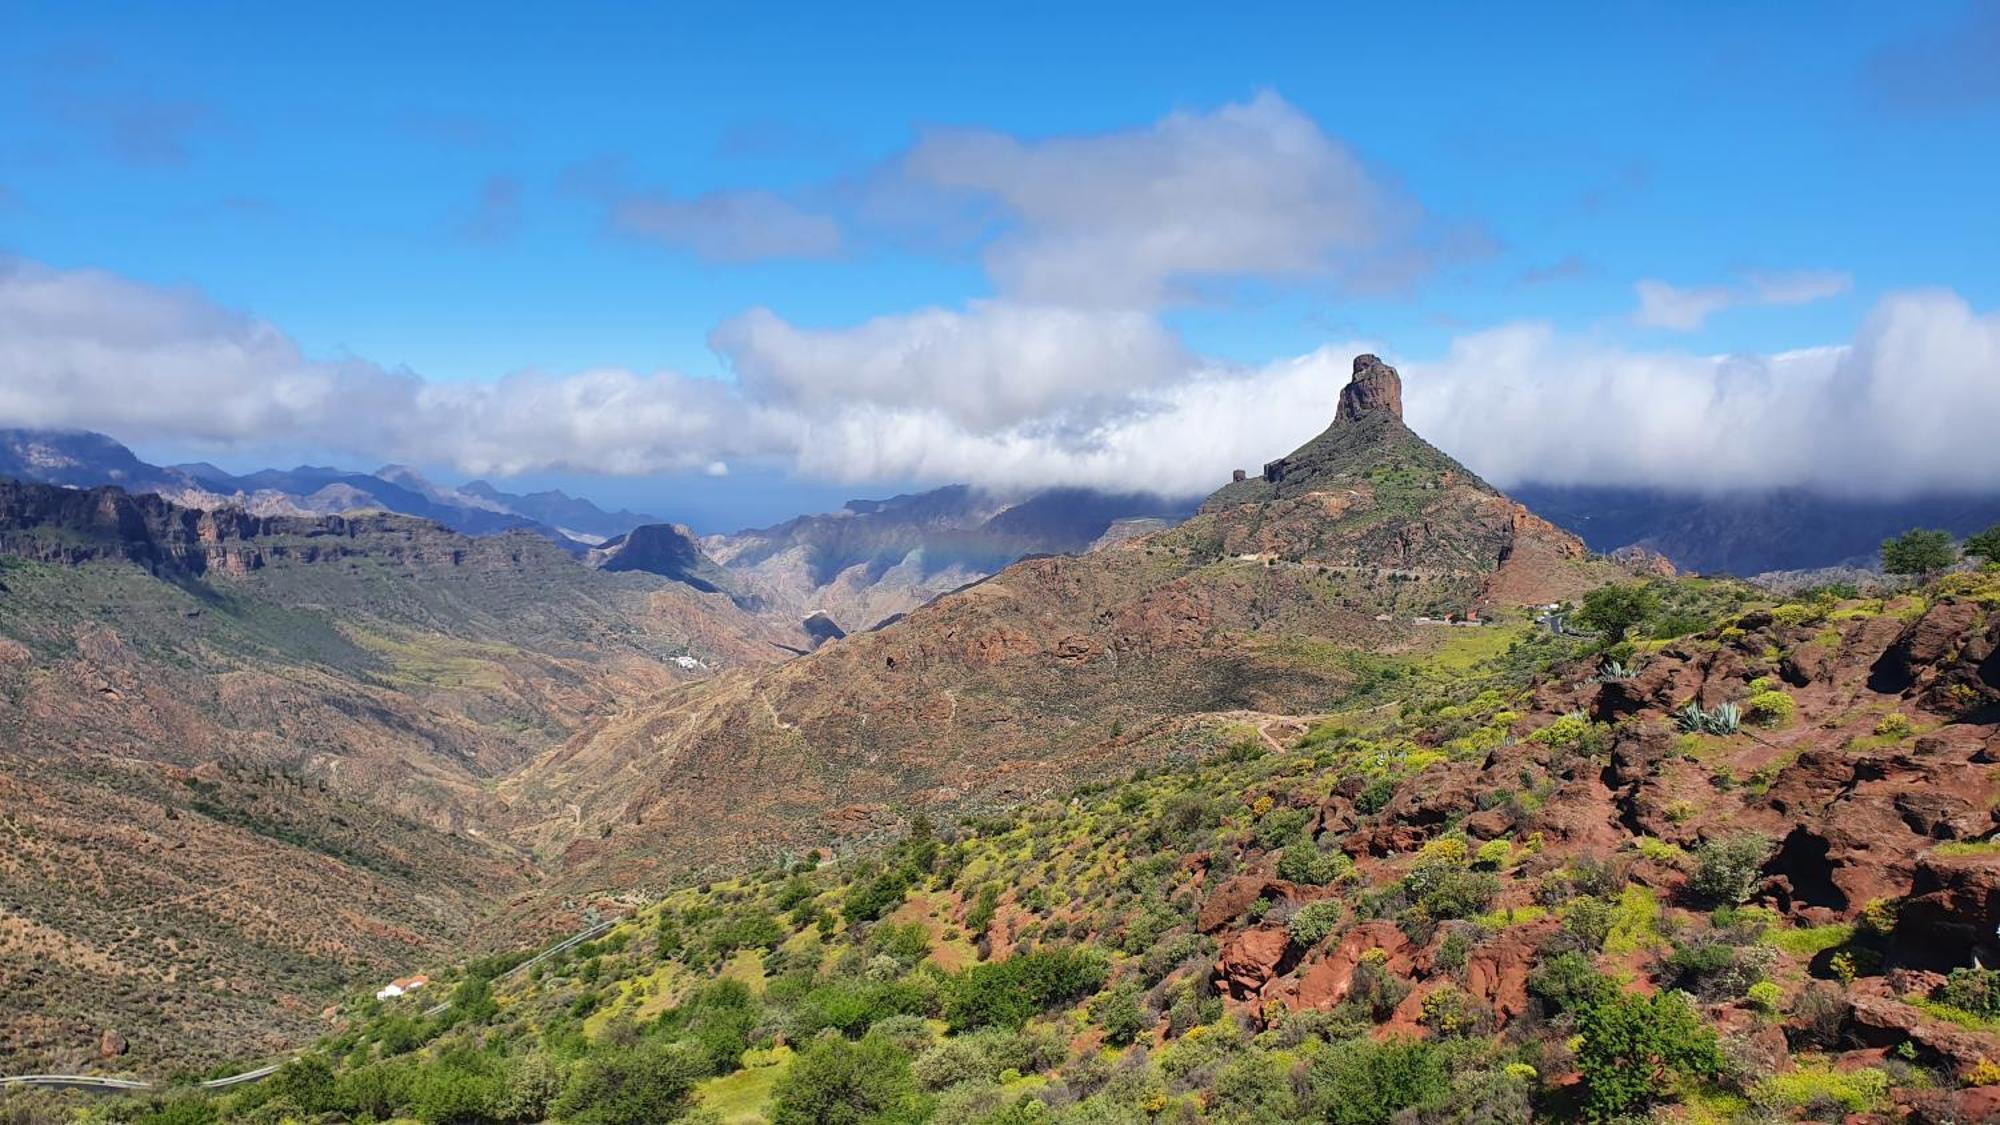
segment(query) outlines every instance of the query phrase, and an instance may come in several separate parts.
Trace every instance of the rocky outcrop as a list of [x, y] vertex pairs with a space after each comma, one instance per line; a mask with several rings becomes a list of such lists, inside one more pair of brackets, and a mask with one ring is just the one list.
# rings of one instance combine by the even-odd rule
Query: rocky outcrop
[[1366, 415], [1381, 413], [1399, 420], [1403, 418], [1402, 388], [1399, 372], [1372, 354], [1362, 354], [1354, 358], [1351, 381], [1340, 392], [1335, 422], [1354, 421]]
[[1273, 903], [1293, 901], [1301, 897], [1300, 888], [1288, 881], [1252, 875], [1232, 877], [1214, 890], [1203, 904], [1197, 919], [1197, 928], [1204, 932], [1214, 932], [1242, 917], [1256, 901], [1263, 900]]
[[1909, 898], [1901, 904], [1891, 944], [1891, 954], [1899, 964], [1944, 971], [1972, 963], [1975, 958], [1990, 966], [2000, 964], [2000, 856], [1926, 857], [1918, 861]]
[[1236, 934], [1223, 949], [1213, 979], [1213, 984], [1217, 992], [1237, 1001], [1248, 1001], [1260, 995], [1266, 983], [1289, 969], [1290, 938], [1283, 928], [1257, 928]]

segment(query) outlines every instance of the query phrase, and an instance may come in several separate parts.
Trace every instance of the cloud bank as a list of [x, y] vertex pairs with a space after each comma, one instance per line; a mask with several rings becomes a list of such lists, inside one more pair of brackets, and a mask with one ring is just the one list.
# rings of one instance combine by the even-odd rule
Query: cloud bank
[[[928, 479], [1009, 488], [1069, 484], [1196, 494], [1303, 442], [1330, 420], [1358, 340], [1250, 367], [1193, 355], [1149, 317], [994, 303], [959, 312], [932, 310], [812, 335], [755, 312], [718, 329], [719, 345], [738, 359], [739, 382], [613, 369], [512, 376], [490, 382], [436, 382], [364, 361], [309, 358], [277, 325], [219, 307], [198, 293], [15, 260], [0, 264], [0, 424], [97, 429], [119, 438], [233, 449], [309, 448], [500, 475], [540, 470], [619, 474], [722, 470], [730, 460], [770, 459], [812, 476], [849, 481]], [[1456, 337], [1441, 358], [1402, 360], [1411, 425], [1497, 484], [1536, 481], [1676, 486], [1707, 490], [1786, 484], [1883, 497], [1923, 490], [1991, 489], [2000, 478], [2000, 447], [1989, 431], [2000, 410], [2000, 318], [1945, 290], [1896, 294], [1876, 304], [1848, 343], [1771, 355], [1725, 356], [1620, 349], [1566, 336], [1546, 324], [1514, 323]]]

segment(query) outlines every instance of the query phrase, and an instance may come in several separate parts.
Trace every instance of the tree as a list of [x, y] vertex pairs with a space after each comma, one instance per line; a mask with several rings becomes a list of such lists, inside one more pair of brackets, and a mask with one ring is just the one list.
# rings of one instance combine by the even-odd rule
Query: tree
[[1105, 1034], [1106, 1041], [1116, 1046], [1128, 1045], [1149, 1026], [1141, 1005], [1141, 996], [1137, 986], [1125, 980], [1102, 995], [1092, 1007], [1092, 1015]]
[[666, 1044], [646, 1039], [633, 1047], [592, 1052], [572, 1073], [555, 1105], [555, 1116], [568, 1121], [598, 1125], [642, 1125], [673, 1120], [685, 1113], [692, 1103], [694, 1084], [710, 1072], [708, 1060], [698, 1048], [682, 1044]]
[[1584, 627], [1600, 631], [1610, 643], [1623, 641], [1628, 632], [1660, 607], [1658, 598], [1651, 588], [1641, 583], [1601, 587], [1588, 593], [1574, 618]]
[[1945, 569], [1958, 559], [1949, 532], [1927, 529], [1912, 529], [1899, 536], [1884, 541], [1881, 550], [1881, 560], [1885, 573], [1897, 575], [1926, 576]]
[[859, 1125], [864, 1122], [916, 1121], [922, 1117], [923, 1104], [919, 1098], [908, 1055], [883, 1037], [869, 1037], [855, 1043], [831, 1034], [813, 1040], [792, 1062], [774, 1088], [773, 1121], [778, 1125]]
[[1990, 563], [2000, 563], [2000, 523], [1966, 539], [1962, 545], [1963, 553], [1969, 557], [1979, 557]]
[[1670, 1075], [1704, 1079], [1718, 1074], [1725, 1063], [1714, 1031], [1682, 994], [1664, 991], [1645, 997], [1627, 993], [1586, 1005], [1577, 1017], [1582, 1041], [1575, 1057], [1588, 1089], [1587, 1114], [1592, 1121], [1616, 1120], [1641, 1111], [1661, 1094]]
[[1427, 1107], [1442, 1101], [1450, 1093], [1451, 1081], [1442, 1052], [1429, 1043], [1411, 1040], [1376, 1041], [1362, 1036], [1328, 1048], [1311, 1064], [1310, 1075], [1314, 1101], [1320, 1106], [1324, 1120], [1340, 1125], [1384, 1125], [1407, 1109]]

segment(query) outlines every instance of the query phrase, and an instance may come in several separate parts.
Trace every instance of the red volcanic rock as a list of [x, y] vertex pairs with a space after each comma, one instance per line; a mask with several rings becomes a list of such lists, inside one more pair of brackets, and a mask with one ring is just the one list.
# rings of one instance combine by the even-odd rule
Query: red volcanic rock
[[1948, 1093], [1915, 1099], [1911, 1105], [1911, 1114], [1906, 1120], [1912, 1125], [1967, 1125], [1971, 1123], [2000, 1121], [2000, 1084], [1965, 1088]]
[[126, 1054], [130, 1048], [126, 1036], [114, 1029], [106, 1029], [101, 1033], [98, 1053], [100, 1058], [109, 1060]]
[[1899, 963], [1942, 970], [1967, 965], [1973, 955], [1982, 954], [1989, 965], [1996, 960], [1996, 930], [2000, 930], [2000, 856], [1924, 857], [1918, 861], [1910, 897], [1900, 907], [1891, 951]]
[[1345, 934], [1337, 947], [1302, 973], [1293, 987], [1292, 1001], [1296, 1008], [1320, 1010], [1333, 1008], [1345, 999], [1352, 986], [1353, 973], [1363, 956], [1372, 950], [1381, 949], [1389, 956], [1384, 968], [1396, 975], [1406, 977], [1414, 970], [1414, 961], [1407, 936], [1391, 921], [1371, 921], [1357, 926]]
[[1266, 899], [1273, 903], [1300, 898], [1299, 887], [1289, 882], [1256, 875], [1240, 875], [1223, 882], [1211, 893], [1198, 915], [1197, 928], [1205, 933], [1213, 933], [1239, 918], [1259, 899]]
[[1290, 945], [1289, 935], [1282, 929], [1259, 928], [1239, 933], [1225, 945], [1220, 955], [1214, 976], [1216, 990], [1236, 1001], [1250, 1000], [1259, 995], [1266, 984], [1280, 973]]
[[1883, 996], [1862, 995], [1854, 998], [1847, 1026], [1848, 1034], [1856, 1041], [1867, 1047], [1894, 1047], [1908, 1040], [1920, 1053], [1943, 1061], [1962, 1074], [1990, 1057], [1992, 1046], [1990, 1037], [1929, 1018], [1911, 1005]]
[[1803, 687], [1816, 682], [1823, 682], [1831, 679], [1834, 667], [1833, 657], [1826, 647], [1816, 642], [1807, 642], [1792, 649], [1781, 662], [1780, 672], [1786, 681], [1796, 687]]
[[1536, 944], [1524, 927], [1510, 931], [1473, 949], [1468, 957], [1465, 969], [1465, 983], [1467, 992], [1487, 1004], [1499, 1024], [1504, 1024], [1528, 1011], [1527, 981], [1536, 958]]

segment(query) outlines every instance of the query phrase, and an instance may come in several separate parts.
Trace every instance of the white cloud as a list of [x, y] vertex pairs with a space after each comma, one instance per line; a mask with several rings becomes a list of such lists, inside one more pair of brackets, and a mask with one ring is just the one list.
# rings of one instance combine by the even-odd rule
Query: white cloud
[[953, 423], [976, 431], [1101, 410], [1125, 395], [1184, 376], [1193, 364], [1174, 335], [1149, 314], [1115, 310], [1083, 310], [999, 301], [975, 301], [964, 312], [935, 309], [875, 318], [850, 328], [823, 330], [798, 329], [766, 309], [755, 309], [725, 322], [711, 335], [711, 344], [730, 361], [748, 395], [761, 402], [816, 415], [853, 406], [933, 411]]
[[1989, 439], [1990, 419], [2000, 416], [2000, 314], [1979, 314], [1954, 292], [1928, 291], [1890, 296], [1876, 305], [1849, 344], [1753, 356], [1704, 356], [1678, 351], [1636, 352], [1567, 339], [1545, 324], [1516, 324], [1457, 338], [1444, 360], [1405, 367], [1409, 419], [1417, 429], [1496, 482], [1643, 484], [1709, 490], [1792, 484], [1853, 495], [1897, 496], [1920, 490], [1990, 491], [2000, 483], [2000, 444]]
[[1640, 305], [1632, 317], [1639, 325], [1687, 331], [1699, 330], [1710, 316], [1730, 308], [1749, 306], [1790, 306], [1810, 303], [1845, 293], [1852, 287], [1852, 276], [1843, 272], [1809, 270], [1773, 273], [1749, 273], [1741, 285], [1715, 285], [1683, 288], [1655, 279], [1640, 280], [1633, 286]]
[[688, 248], [704, 260], [737, 262], [786, 257], [828, 257], [840, 252], [842, 240], [839, 224], [830, 217], [810, 212], [771, 192], [759, 190], [711, 192], [683, 199], [663, 192], [628, 194], [611, 203], [610, 222], [615, 230], [669, 246]]
[[1682, 288], [1657, 280], [1642, 280], [1633, 286], [1640, 303], [1634, 318], [1641, 325], [1687, 331], [1698, 329], [1712, 315], [1736, 303], [1735, 295], [1727, 287], [1717, 286]]
[[986, 130], [939, 130], [926, 135], [901, 159], [900, 172], [915, 183], [966, 195], [995, 209], [1002, 230], [986, 249], [987, 267], [1001, 293], [1031, 302], [1148, 308], [1176, 296], [1179, 285], [1254, 276], [1293, 278], [1386, 271], [1376, 256], [1408, 257], [1420, 214], [1414, 202], [1387, 187], [1348, 149], [1278, 95], [1266, 92], [1245, 103], [1225, 105], [1209, 113], [1176, 112], [1147, 128], [1098, 135], [1028, 140]]
[[[0, 424], [98, 429], [121, 438], [244, 450], [307, 448], [501, 474], [550, 469], [621, 474], [726, 470], [735, 458], [776, 458], [807, 474], [853, 481], [922, 479], [1007, 487], [1077, 484], [1199, 493], [1296, 446], [1327, 424], [1359, 341], [1252, 368], [1192, 356], [1147, 316], [986, 302], [961, 313], [933, 310], [824, 333], [799, 329], [763, 312], [737, 319], [717, 336], [746, 372], [741, 383], [612, 369], [517, 375], [490, 382], [434, 382], [358, 360], [309, 359], [276, 325], [218, 307], [194, 291], [147, 286], [108, 274], [0, 261]], [[1635, 351], [1565, 336], [1546, 324], [1516, 323], [1458, 337], [1441, 359], [1403, 362], [1410, 423], [1437, 444], [1501, 485], [1528, 480], [1725, 488], [1789, 484], [1871, 495], [1993, 487], [2000, 479], [2000, 445], [1989, 432], [2000, 411], [2000, 314], [1976, 312], [1956, 293], [1928, 290], [1881, 300], [1847, 344], [1758, 356], [1705, 356], [1677, 350]]]
[[99, 271], [62, 271], [19, 260], [0, 259], [0, 423], [22, 426], [96, 429], [127, 440], [165, 439], [225, 450], [307, 446], [388, 460], [454, 464], [472, 473], [508, 473], [547, 467], [632, 474], [698, 466], [743, 448], [755, 453], [760, 426], [729, 383], [604, 369], [560, 377], [526, 374], [491, 382], [432, 383], [360, 360], [311, 360], [274, 324], [218, 307], [194, 291], [148, 286]]

